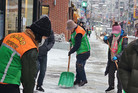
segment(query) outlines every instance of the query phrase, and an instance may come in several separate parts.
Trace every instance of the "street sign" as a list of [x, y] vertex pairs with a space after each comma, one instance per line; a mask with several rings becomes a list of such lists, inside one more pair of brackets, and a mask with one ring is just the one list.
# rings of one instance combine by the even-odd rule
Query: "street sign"
[[136, 18], [137, 20], [138, 16], [138, 9], [136, 7], [134, 10], [134, 18]]
[[134, 12], [133, 17], [136, 19], [138, 19], [138, 12], [137, 1], [135, 0], [134, 3]]
[[82, 7], [87, 7], [87, 1], [83, 1], [82, 3]]

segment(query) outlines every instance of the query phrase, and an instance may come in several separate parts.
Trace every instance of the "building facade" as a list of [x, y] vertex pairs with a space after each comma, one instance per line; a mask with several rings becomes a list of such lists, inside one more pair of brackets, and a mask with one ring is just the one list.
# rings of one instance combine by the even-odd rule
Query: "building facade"
[[25, 30], [25, 27], [31, 25], [32, 23], [33, 22], [40, 18], [40, 16], [45, 14], [49, 16], [50, 20], [51, 20], [52, 26], [53, 31], [57, 34], [63, 34], [65, 35], [65, 39], [68, 40], [70, 39], [70, 35], [71, 33], [66, 30], [66, 23], [68, 19], [70, 19], [77, 20], [76, 16], [77, 16], [76, 12], [73, 11], [77, 11], [76, 10], [71, 0], [0, 0], [0, 35], [0, 39], [1, 39], [7, 35], [11, 33], [17, 32], [21, 32]]
[[78, 15], [76, 11], [77, 11], [76, 7], [75, 6], [72, 1], [73, 0], [42, 0], [40, 1], [41, 3], [41, 12], [42, 16], [44, 14], [48, 15], [50, 19], [52, 24], [52, 28], [55, 34], [63, 34], [65, 35], [65, 39], [68, 41], [70, 38], [70, 36], [71, 32], [69, 32], [66, 30], [66, 26], [67, 20], [71, 19], [75, 21], [76, 23]]
[[1, 39], [7, 35], [14, 32], [22, 32], [25, 28], [27, 26], [32, 24], [32, 22], [36, 21], [38, 19], [39, 15], [40, 14], [38, 10], [39, 10], [39, 0], [0, 0], [0, 39]]

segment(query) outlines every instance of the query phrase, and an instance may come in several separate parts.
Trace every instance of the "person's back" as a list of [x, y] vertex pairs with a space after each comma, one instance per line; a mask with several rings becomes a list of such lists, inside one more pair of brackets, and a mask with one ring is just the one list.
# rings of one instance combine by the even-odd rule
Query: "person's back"
[[[23, 75], [21, 71], [22, 71], [22, 63], [23, 65], [24, 61], [21, 61], [25, 59], [23, 58], [27, 52], [27, 51], [32, 50], [30, 51], [36, 54], [36, 55], [32, 56], [35, 58], [37, 55], [37, 45], [35, 45], [35, 44], [29, 36], [28, 36], [23, 32], [21, 33], [13, 33], [6, 36], [3, 40], [0, 50], [0, 68], [1, 66], [0, 73], [0, 84], [6, 84], [8, 89], [10, 90], [6, 90], [7, 89], [2, 86], [4, 85], [1, 85], [2, 89], [0, 89], [0, 91], [3, 91], [5, 93], [9, 93], [8, 91], [10, 91], [10, 93], [15, 93], [19, 93], [19, 88], [14, 88], [13, 87], [12, 92], [9, 88], [13, 86], [18, 87], [19, 87], [21, 80], [20, 82], [21, 74]], [[31, 73], [36, 73], [36, 71], [35, 71]], [[30, 73], [30, 77], [31, 79], [31, 75]], [[30, 82], [32, 82], [31, 80], [30, 78]], [[35, 68], [35, 67], [36, 66], [32, 67]], [[32, 93], [31, 90], [30, 93]], [[33, 60], [35, 60], [34, 58]], [[26, 91], [25, 93], [27, 93]], [[30, 58], [31, 60], [31, 57]], [[4, 91], [5, 89], [5, 92]]]
[[43, 82], [45, 75], [47, 67], [47, 55], [48, 51], [52, 48], [55, 42], [54, 35], [54, 33], [52, 29], [50, 36], [47, 38], [43, 38], [42, 36], [42, 41], [39, 46], [39, 50], [38, 61], [38, 71], [40, 71], [39, 75], [38, 76], [36, 90], [43, 91], [44, 93], [44, 89], [42, 88]]
[[[0, 50], [0, 68], [1, 66], [0, 73], [0, 93], [20, 93], [19, 86], [21, 82], [23, 86], [23, 93], [33, 93], [35, 83], [36, 71], [37, 70], [36, 67], [37, 54], [38, 50], [37, 51], [38, 43], [42, 41], [41, 40], [42, 36], [49, 36], [51, 31], [51, 26], [49, 27], [44, 23], [47, 22], [48, 22], [50, 26], [51, 24], [48, 18], [46, 16], [42, 18], [35, 22], [24, 31], [26, 32], [18, 33], [13, 33], [8, 35], [3, 39], [0, 42], [1, 43], [2, 43]], [[43, 29], [46, 28], [48, 29]]]
[[138, 84], [137, 86], [138, 82], [138, 78], [137, 80], [138, 74], [138, 39], [136, 40], [131, 42], [124, 51], [121, 57], [121, 60], [119, 64], [119, 68], [118, 70], [121, 82], [122, 82], [123, 89], [124, 89], [126, 93], [137, 93], [138, 91]]

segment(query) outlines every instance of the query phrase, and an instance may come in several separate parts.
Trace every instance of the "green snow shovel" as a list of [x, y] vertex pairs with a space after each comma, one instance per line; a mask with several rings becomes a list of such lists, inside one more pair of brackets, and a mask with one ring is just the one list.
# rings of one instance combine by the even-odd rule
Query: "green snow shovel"
[[69, 71], [70, 63], [70, 59], [71, 57], [69, 55], [68, 66], [67, 72], [63, 72], [61, 73], [59, 81], [58, 86], [67, 87], [73, 87], [74, 83], [74, 73], [70, 72]]

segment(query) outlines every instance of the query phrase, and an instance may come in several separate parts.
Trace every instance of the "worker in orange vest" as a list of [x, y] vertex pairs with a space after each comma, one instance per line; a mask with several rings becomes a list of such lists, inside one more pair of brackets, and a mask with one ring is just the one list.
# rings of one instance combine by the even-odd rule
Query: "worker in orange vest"
[[3, 39], [0, 42], [0, 81], [0, 93], [20, 93], [20, 91], [19, 86], [21, 82], [23, 86], [23, 93], [33, 93], [34, 88], [35, 84], [35, 80], [37, 68], [36, 66], [38, 49], [38, 43], [41, 42], [42, 37], [44, 36], [48, 37], [50, 35], [51, 31], [51, 23], [48, 17], [45, 16], [35, 22], [30, 26], [23, 32], [19, 33], [13, 33], [8, 35]]

